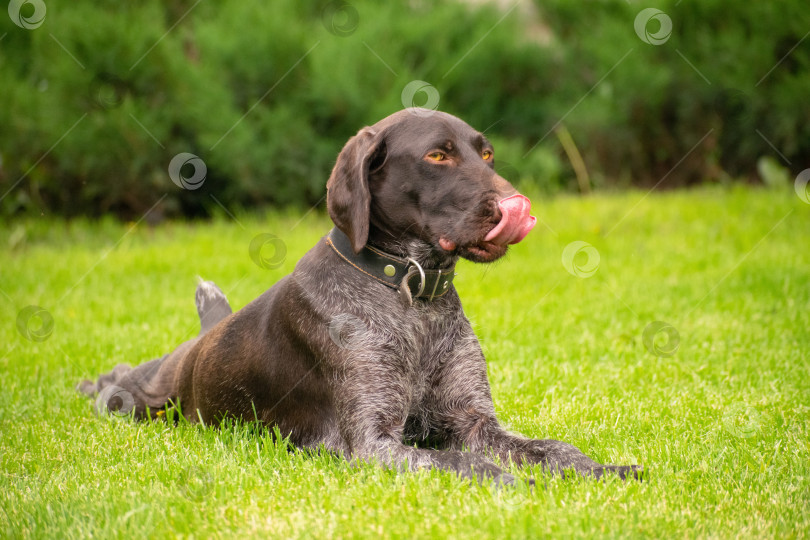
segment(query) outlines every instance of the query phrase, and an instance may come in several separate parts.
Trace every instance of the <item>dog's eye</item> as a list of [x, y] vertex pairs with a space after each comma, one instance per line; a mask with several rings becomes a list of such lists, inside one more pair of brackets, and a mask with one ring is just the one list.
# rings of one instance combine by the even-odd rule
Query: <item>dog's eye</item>
[[446, 155], [444, 153], [440, 152], [434, 152], [427, 154], [426, 158], [431, 159], [429, 160], [440, 162], [438, 161], [443, 161], [446, 159]]
[[482, 158], [485, 160], [490, 160], [493, 156], [493, 152], [489, 150], [484, 150], [482, 153]]

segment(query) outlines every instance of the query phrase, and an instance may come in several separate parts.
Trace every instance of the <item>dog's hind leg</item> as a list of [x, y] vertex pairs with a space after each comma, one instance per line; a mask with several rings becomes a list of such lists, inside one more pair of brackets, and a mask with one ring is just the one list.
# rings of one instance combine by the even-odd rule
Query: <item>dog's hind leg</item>
[[100, 413], [109, 411], [121, 415], [133, 414], [138, 419], [157, 415], [165, 406], [177, 402], [177, 392], [175, 381], [180, 361], [194, 346], [199, 338], [232, 312], [224, 293], [212, 282], [200, 280], [196, 292], [195, 301], [201, 324], [201, 330], [199, 336], [183, 343], [174, 351], [159, 358], [149, 361], [134, 368], [124, 364], [119, 364], [109, 373], [100, 375], [97, 382], [85, 380], [78, 385], [77, 390], [96, 399], [96, 409]]
[[163, 357], [151, 360], [134, 368], [124, 364], [119, 364], [109, 373], [100, 375], [98, 381], [84, 380], [77, 386], [77, 390], [91, 397], [96, 397], [96, 411], [100, 414], [109, 412], [119, 415], [127, 415], [131, 413], [138, 419], [147, 417], [147, 407], [152, 417], [168, 403], [173, 396], [174, 377], [172, 369], [167, 369], [172, 362], [167, 362], [172, 355], [164, 355]]
[[195, 301], [201, 324], [200, 337], [206, 333], [223, 319], [232, 313], [232, 310], [225, 295], [218, 286], [211, 281], [203, 281], [201, 278], [196, 290]]
[[159, 358], [151, 360], [133, 368], [123, 364], [117, 366], [109, 373], [100, 375], [98, 381], [84, 380], [77, 386], [77, 390], [91, 397], [96, 397], [96, 410], [100, 413], [111, 412], [121, 415], [134, 414], [135, 419], [155, 418], [166, 405], [173, 406], [177, 404], [178, 395], [176, 380], [183, 358], [192, 350], [199, 341], [199, 337], [195, 337], [178, 346], [174, 351]]

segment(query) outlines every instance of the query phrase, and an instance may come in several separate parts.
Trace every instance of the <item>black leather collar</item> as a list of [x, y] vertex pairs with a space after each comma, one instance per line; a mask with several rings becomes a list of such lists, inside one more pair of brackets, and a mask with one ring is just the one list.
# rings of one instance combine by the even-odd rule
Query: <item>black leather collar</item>
[[368, 245], [364, 246], [360, 253], [354, 254], [349, 238], [337, 228], [333, 228], [326, 238], [326, 242], [330, 245], [341, 258], [361, 272], [374, 279], [394, 289], [398, 289], [406, 283], [413, 298], [432, 300], [441, 297], [449, 291], [455, 274], [453, 265], [445, 269], [433, 270], [424, 270], [416, 261], [395, 256]]

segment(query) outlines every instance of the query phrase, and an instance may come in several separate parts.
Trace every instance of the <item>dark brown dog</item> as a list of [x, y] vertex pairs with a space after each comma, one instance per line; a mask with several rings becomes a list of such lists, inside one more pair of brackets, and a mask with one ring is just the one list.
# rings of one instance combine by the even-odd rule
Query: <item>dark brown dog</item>
[[300, 447], [324, 446], [351, 459], [373, 459], [400, 468], [440, 467], [467, 477], [491, 477], [499, 483], [515, 481], [489, 458], [539, 464], [552, 471], [572, 470], [599, 477], [606, 471], [638, 476], [641, 467], [599, 465], [573, 446], [559, 441], [529, 439], [506, 432], [496, 420], [482, 352], [452, 284], [453, 268], [459, 257], [486, 263], [505, 255], [508, 244], [520, 241], [534, 224], [527, 200], [494, 171], [492, 148], [484, 136], [457, 118], [445, 113], [408, 109], [392, 115], [352, 137], [341, 152], [328, 183], [327, 208], [336, 228], [302, 257], [294, 272], [233, 315], [224, 296], [212, 283], [201, 284], [197, 294], [202, 333], [164, 357], [131, 369], [121, 365], [94, 384], [85, 380], [80, 389], [91, 396], [99, 391], [106, 408], [132, 410], [139, 419], [169, 406], [178, 406], [189, 421], [215, 422], [228, 415], [277, 427]]

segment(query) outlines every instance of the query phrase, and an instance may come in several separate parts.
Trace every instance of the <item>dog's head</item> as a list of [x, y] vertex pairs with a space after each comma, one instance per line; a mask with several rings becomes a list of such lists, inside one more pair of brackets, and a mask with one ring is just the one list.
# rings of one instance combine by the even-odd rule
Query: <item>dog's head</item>
[[535, 224], [535, 218], [530, 216], [530, 201], [494, 171], [494, 148], [483, 135], [458, 118], [438, 111], [404, 110], [387, 117], [371, 127], [364, 128], [349, 140], [339, 155], [328, 182], [327, 208], [334, 223], [349, 237], [356, 253], [366, 244], [412, 246], [421, 253], [429, 250], [432, 260], [441, 261], [460, 256], [475, 262], [491, 262], [504, 255], [509, 245], [521, 241]]

